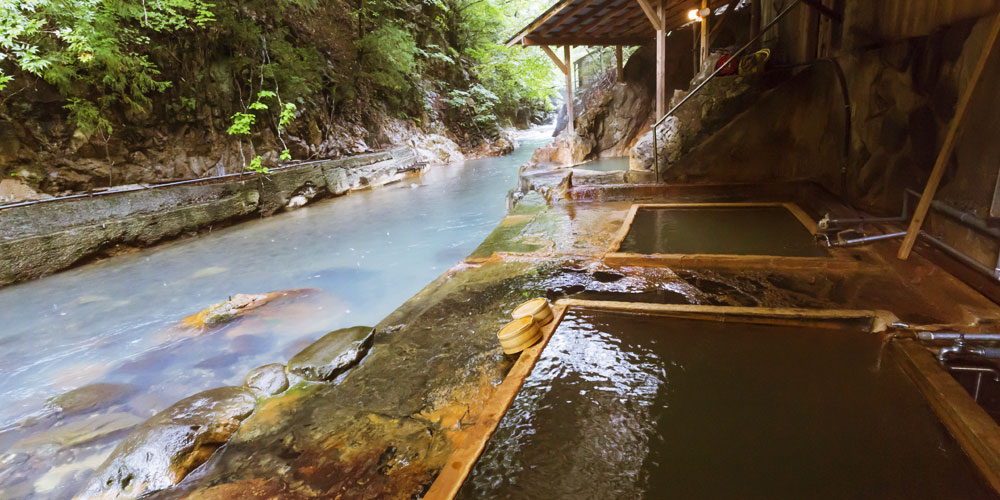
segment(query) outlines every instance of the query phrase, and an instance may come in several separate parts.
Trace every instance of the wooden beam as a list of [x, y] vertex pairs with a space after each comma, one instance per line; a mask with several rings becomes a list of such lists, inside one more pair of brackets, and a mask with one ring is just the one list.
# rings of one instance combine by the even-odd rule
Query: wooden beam
[[623, 51], [621, 45], [617, 45], [615, 48], [616, 50], [615, 55], [616, 53], [617, 82], [624, 82], [623, 65]]
[[580, 46], [584, 45], [596, 47], [599, 46], [614, 46], [618, 45], [627, 46], [635, 46], [648, 44], [650, 40], [649, 36], [644, 36], [633, 35], [629, 36], [612, 36], [596, 39], [585, 37], [575, 36], [546, 37], [538, 39], [527, 37], [524, 40], [526, 46], [540, 46], [544, 45], [557, 46], [567, 45]]
[[993, 22], [984, 47], [966, 88], [956, 108], [956, 113], [952, 119], [943, 145], [909, 226], [907, 234], [897, 255], [899, 259], [906, 260], [909, 256], [915, 243], [950, 159], [957, 141], [963, 120], [979, 81], [1000, 33], [1000, 14], [997, 14]]
[[575, 135], [574, 95], [573, 86], [573, 77], [571, 53], [571, 45], [564, 45], [565, 62], [567, 69], [566, 75], [567, 95], [567, 119], [568, 117], [567, 128], [570, 136]]
[[[662, 29], [662, 23], [656, 9], [649, 4], [648, 0], [636, 0], [639, 4], [643, 11], [654, 28], [655, 29]], [[658, 13], [662, 14], [662, 0], [657, 0], [660, 4], [657, 8], [661, 11]]]
[[643, 303], [639, 302], [605, 301], [564, 298], [556, 301], [553, 307], [555, 312], [557, 308], [578, 308], [596, 310], [617, 311], [665, 317], [685, 318], [723, 322], [826, 327], [830, 329], [842, 328], [844, 322], [867, 322], [866, 328], [869, 333], [880, 333], [886, 330], [890, 324], [899, 320], [892, 312], [883, 310], [816, 309], [755, 307]]
[[901, 356], [901, 366], [923, 393], [942, 422], [991, 486], [1000, 491], [1000, 428], [990, 416], [949, 373], [944, 370], [928, 350], [913, 340], [900, 339], [890, 344]]
[[[702, 17], [700, 24], [700, 68], [703, 68], [709, 56], [709, 26], [708, 24], [709, 14]], [[701, 0], [701, 10], [708, 8], [708, 0]]]
[[[661, 23], [656, 24], [656, 32], [655, 36], [656, 42], [656, 96], [655, 100], [656, 114], [656, 120], [662, 119], [666, 111], [666, 95], [665, 54], [666, 46], [664, 25]], [[664, 13], [663, 0], [659, 0], [658, 10], [662, 17]]]
[[568, 74], [569, 70], [566, 64], [565, 65], [548, 45], [540, 45], [541, 48], [564, 74]]

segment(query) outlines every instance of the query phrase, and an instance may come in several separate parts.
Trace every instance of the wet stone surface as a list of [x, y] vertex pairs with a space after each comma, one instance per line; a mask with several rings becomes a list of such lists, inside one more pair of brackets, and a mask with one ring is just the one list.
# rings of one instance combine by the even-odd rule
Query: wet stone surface
[[127, 436], [93, 475], [86, 488], [77, 498], [137, 498], [151, 492], [169, 487], [177, 483], [196, 467], [200, 465], [239, 428], [241, 421], [254, 412], [256, 399], [248, 389], [237, 387], [224, 387], [203, 392], [182, 400], [148, 420]]
[[334, 331], [327, 334], [292, 357], [288, 364], [289, 371], [308, 380], [317, 381], [330, 381], [360, 361], [368, 352], [371, 347], [374, 334], [374, 328], [366, 326], [358, 326]]
[[285, 372], [285, 367], [279, 363], [275, 363], [262, 366], [251, 370], [246, 377], [244, 382], [244, 386], [260, 395], [269, 396], [285, 391], [289, 386], [288, 378]]

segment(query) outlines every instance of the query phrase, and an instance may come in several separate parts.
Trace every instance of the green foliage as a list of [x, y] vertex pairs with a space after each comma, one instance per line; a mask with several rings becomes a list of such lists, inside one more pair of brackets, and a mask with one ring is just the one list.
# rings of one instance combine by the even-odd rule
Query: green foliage
[[[119, 105], [139, 111], [146, 111], [152, 94], [163, 92], [171, 83], [161, 79], [159, 69], [148, 57], [153, 47], [150, 36], [201, 29], [213, 21], [212, 4], [202, 0], [161, 0], [146, 2], [139, 0], [0, 0], [0, 62], [9, 61], [15, 70], [40, 78], [53, 85], [67, 98], [70, 115], [79, 127], [89, 132], [111, 130], [106, 111]], [[13, 76], [0, 73], [0, 90], [7, 86]]]
[[501, 41], [549, 5], [547, 0], [121, 0], [0, 0], [0, 93], [0, 101], [44, 80], [63, 96], [68, 119], [84, 132], [110, 135], [118, 124], [140, 124], [143, 116], [153, 112], [156, 119], [198, 120], [198, 125], [223, 129], [243, 146], [267, 129], [277, 136], [281, 160], [291, 159], [285, 141], [298, 115], [304, 112], [323, 130], [338, 119], [368, 120], [364, 110], [376, 109], [413, 121], [443, 118], [450, 127], [480, 135], [496, 133], [498, 121], [508, 120], [522, 109], [546, 110], [554, 87], [552, 65], [539, 51], [504, 48]]
[[270, 171], [268, 168], [262, 165], [262, 156], [257, 156], [253, 157], [251, 161], [245, 168], [254, 172], [261, 173], [269, 173]]
[[228, 135], [251, 135], [251, 128], [255, 123], [256, 119], [255, 114], [243, 112], [237, 112], [231, 116], [231, 124], [227, 130]]
[[439, 20], [465, 62], [470, 65], [475, 77], [467, 86], [448, 92], [445, 102], [451, 110], [452, 118], [464, 126], [471, 126], [487, 135], [495, 132], [495, 121], [505, 118], [512, 119], [523, 108], [535, 111], [552, 111], [551, 100], [556, 85], [552, 63], [539, 51], [505, 47], [502, 42], [531, 19], [547, 5], [527, 0], [491, 1], [469, 0], [441, 0], [444, 11]]
[[395, 21], [385, 21], [380, 25], [366, 33], [355, 42], [361, 62], [360, 68], [361, 76], [373, 85], [383, 98], [395, 105], [401, 104], [404, 98], [411, 95], [412, 86], [411, 80], [416, 70], [416, 62], [417, 46], [411, 34]]

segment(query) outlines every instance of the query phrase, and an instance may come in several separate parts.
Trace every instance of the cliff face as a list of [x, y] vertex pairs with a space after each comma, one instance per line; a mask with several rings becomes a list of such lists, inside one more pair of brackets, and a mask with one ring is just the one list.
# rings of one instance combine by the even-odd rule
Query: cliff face
[[[300, 2], [250, 0], [245, 2], [217, 1], [214, 21], [204, 27], [172, 36], [152, 31], [149, 60], [159, 69], [158, 79], [171, 83], [161, 92], [152, 92], [144, 110], [119, 102], [104, 107], [100, 90], [76, 86], [73, 90], [99, 106], [111, 129], [82, 127], [67, 108], [68, 92], [32, 75], [18, 72], [8, 59], [0, 69], [16, 77], [0, 95], [0, 175], [7, 181], [0, 197], [10, 199], [34, 191], [53, 194], [127, 184], [159, 182], [237, 172], [258, 154], [264, 166], [278, 165], [280, 152], [287, 149], [293, 161], [311, 160], [368, 152], [400, 145], [415, 147], [429, 162], [462, 160], [463, 151], [478, 155], [496, 153], [492, 145], [501, 137], [499, 124], [515, 122], [517, 115], [536, 116], [539, 110], [513, 102], [508, 116], [500, 114], [484, 126], [464, 127], [469, 118], [447, 100], [449, 91], [477, 85], [470, 58], [461, 55], [460, 22], [447, 17], [455, 13], [445, 4], [382, 4], [344, 1]], [[269, 111], [252, 111], [258, 116], [249, 135], [237, 137], [227, 133], [235, 113], [246, 112], [261, 90], [275, 92], [279, 101], [268, 98]], [[286, 102], [295, 105], [295, 117], [289, 125], [279, 128], [279, 111]], [[500, 140], [499, 153], [508, 148], [507, 141]]]
[[[643, 46], [630, 56], [624, 67], [622, 80], [618, 81], [613, 70], [584, 92], [575, 108], [575, 134], [571, 135], [563, 128], [556, 129], [557, 137], [553, 143], [536, 151], [533, 163], [540, 164], [548, 163], [570, 165], [601, 157], [626, 156], [640, 134], [646, 130], [651, 122], [654, 104], [656, 51], [654, 46]], [[692, 39], [685, 33], [679, 32], [667, 38], [668, 92], [687, 87], [694, 71], [691, 63]]]

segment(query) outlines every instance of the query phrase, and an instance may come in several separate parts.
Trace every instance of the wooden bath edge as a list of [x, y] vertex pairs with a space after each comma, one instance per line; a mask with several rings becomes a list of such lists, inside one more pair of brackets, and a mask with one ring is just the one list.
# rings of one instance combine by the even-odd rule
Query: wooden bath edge
[[1000, 427], [954, 378], [943, 369], [931, 353], [917, 342], [911, 339], [898, 339], [892, 343], [893, 348], [901, 354], [901, 366], [922, 393], [949, 432], [953, 436], [984, 478], [996, 491], [1000, 494]]
[[575, 308], [613, 311], [716, 321], [821, 327], [830, 327], [845, 321], [867, 321], [870, 332], [881, 332], [898, 319], [888, 311], [871, 310], [805, 309], [660, 304], [570, 299], [559, 299], [553, 306], [553, 320], [542, 328], [542, 339], [536, 344], [522, 352], [507, 375], [486, 403], [482, 411], [473, 418], [474, 422], [465, 432], [460, 445], [451, 453], [423, 498], [430, 500], [451, 500], [456, 496], [534, 367], [568, 309]]

